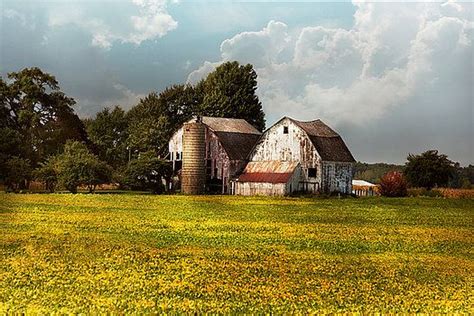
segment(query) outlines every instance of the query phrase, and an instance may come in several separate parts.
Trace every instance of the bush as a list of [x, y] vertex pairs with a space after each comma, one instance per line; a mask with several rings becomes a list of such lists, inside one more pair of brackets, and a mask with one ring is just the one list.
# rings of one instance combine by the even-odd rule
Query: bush
[[84, 144], [76, 141], [68, 141], [65, 146], [64, 152], [55, 158], [54, 168], [58, 176], [59, 183], [72, 193], [76, 193], [78, 185], [86, 185], [91, 193], [94, 191], [97, 185], [110, 182], [112, 170], [106, 163], [99, 160], [96, 156], [92, 154]]
[[400, 197], [407, 196], [407, 183], [402, 173], [395, 171], [386, 173], [381, 179], [380, 184], [380, 195], [388, 197]]
[[126, 172], [126, 184], [135, 190], [150, 190], [154, 193], [162, 193], [165, 188], [163, 184], [163, 180], [169, 183], [172, 173], [171, 167], [168, 162], [157, 157], [157, 155], [152, 151], [148, 151], [140, 154], [139, 158], [129, 162]]

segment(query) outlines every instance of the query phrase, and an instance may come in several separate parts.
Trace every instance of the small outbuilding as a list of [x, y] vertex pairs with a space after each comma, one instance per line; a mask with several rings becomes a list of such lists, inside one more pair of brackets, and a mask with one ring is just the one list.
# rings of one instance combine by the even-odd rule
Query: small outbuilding
[[287, 195], [294, 191], [298, 188], [301, 174], [301, 168], [299, 162], [291, 161], [259, 161], [257, 162], [249, 162], [242, 173], [234, 183], [234, 194], [239, 195]]
[[380, 195], [379, 190], [379, 186], [377, 185], [364, 180], [352, 180], [352, 193], [358, 196], [373, 196]]

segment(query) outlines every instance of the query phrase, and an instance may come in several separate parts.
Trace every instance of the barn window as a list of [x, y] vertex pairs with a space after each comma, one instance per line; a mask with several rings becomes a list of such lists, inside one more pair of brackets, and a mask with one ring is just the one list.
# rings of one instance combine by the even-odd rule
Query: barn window
[[288, 134], [288, 126], [284, 126], [283, 128], [283, 132], [284, 134]]
[[315, 168], [308, 168], [308, 177], [316, 177], [317, 173], [317, 169]]
[[181, 156], [180, 158], [180, 152], [176, 152], [176, 160], [180, 160]]
[[173, 154], [175, 153], [171, 152], [170, 153], [170, 160], [174, 160], [174, 155]]

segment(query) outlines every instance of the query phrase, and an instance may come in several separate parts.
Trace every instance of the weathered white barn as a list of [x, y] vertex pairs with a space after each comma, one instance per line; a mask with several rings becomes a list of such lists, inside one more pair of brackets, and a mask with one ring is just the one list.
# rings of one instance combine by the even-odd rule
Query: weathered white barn
[[[205, 152], [198, 160], [202, 159], [202, 167], [198, 164], [196, 168], [205, 168], [206, 180], [206, 191], [242, 195], [286, 195], [294, 192], [325, 193], [339, 192], [347, 194], [351, 193], [354, 158], [339, 134], [320, 120], [305, 122], [285, 117], [276, 123], [262, 134], [245, 120], [209, 117], [190, 120], [185, 126], [197, 124], [206, 128], [202, 143], [193, 140], [193, 146], [200, 146], [187, 151], [192, 158], [197, 158], [192, 152]], [[183, 126], [172, 136], [169, 144], [170, 158], [176, 175], [180, 174], [183, 156]]]
[[[355, 160], [340, 135], [320, 120], [304, 122], [285, 117], [266, 130], [251, 152], [249, 158], [250, 163], [259, 162], [273, 166], [273, 162], [294, 162], [299, 163], [301, 170], [298, 183], [292, 185], [290, 190], [285, 192], [286, 194], [297, 191], [314, 193], [319, 192], [337, 192], [351, 194], [352, 170]], [[256, 190], [252, 191], [241, 189], [250, 185], [245, 172], [235, 181], [235, 193], [244, 195], [253, 194], [266, 194], [266, 190], [260, 191]], [[271, 175], [265, 176], [272, 179]]]

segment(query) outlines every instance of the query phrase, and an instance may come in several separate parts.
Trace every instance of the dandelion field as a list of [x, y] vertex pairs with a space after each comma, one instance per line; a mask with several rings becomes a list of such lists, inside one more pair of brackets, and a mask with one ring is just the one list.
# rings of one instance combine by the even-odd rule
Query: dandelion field
[[54, 194], [0, 195], [0, 314], [14, 312], [58, 312], [62, 313], [133, 312], [145, 313], [154, 312], [296, 312], [300, 313], [333, 312], [473, 312], [474, 258], [472, 246], [474, 239], [474, 199], [413, 198], [393, 199], [375, 198], [337, 199], [281, 198], [217, 196], [87, 195]]

